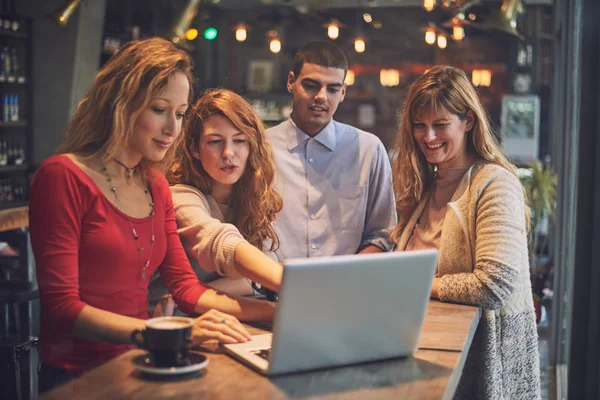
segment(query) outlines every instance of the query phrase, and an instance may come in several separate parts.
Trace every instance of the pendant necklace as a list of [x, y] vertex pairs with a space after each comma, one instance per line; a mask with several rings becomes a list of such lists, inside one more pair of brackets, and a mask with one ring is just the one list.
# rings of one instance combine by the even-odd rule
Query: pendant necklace
[[[144, 262], [143, 255], [144, 250], [139, 241], [139, 237], [134, 227], [128, 214], [123, 211], [120, 206], [121, 202], [118, 195], [117, 190], [112, 181], [112, 179], [105, 165], [102, 165], [102, 171], [111, 187], [110, 189], [114, 195], [117, 208], [125, 215], [133, 235], [137, 249], [142, 268], [142, 279], [146, 281], [146, 271], [150, 264], [155, 242], [154, 219], [155, 212], [154, 211], [154, 202], [148, 189], [144, 187], [144, 193], [150, 197], [150, 201], [149, 203], [151, 210], [149, 215], [151, 218], [151, 245], [147, 260]], [[115, 159], [114, 160], [125, 168], [129, 174], [128, 178], [130, 178], [136, 167], [130, 169]]]
[[128, 179], [132, 178], [133, 175], [137, 167], [137, 165], [131, 168], [127, 166], [116, 158], [113, 158], [114, 161], [121, 166], [126, 170], [128, 175], [127, 176]]

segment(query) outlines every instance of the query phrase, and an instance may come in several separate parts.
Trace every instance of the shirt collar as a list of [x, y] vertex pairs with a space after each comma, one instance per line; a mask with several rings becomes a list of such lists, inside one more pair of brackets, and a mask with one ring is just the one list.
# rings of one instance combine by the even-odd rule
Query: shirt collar
[[[290, 124], [288, 128], [287, 139], [288, 149], [291, 151], [301, 144], [312, 138], [299, 128], [290, 117], [289, 120]], [[335, 150], [336, 144], [335, 127], [333, 119], [314, 137], [315, 140], [323, 145], [331, 151]]]

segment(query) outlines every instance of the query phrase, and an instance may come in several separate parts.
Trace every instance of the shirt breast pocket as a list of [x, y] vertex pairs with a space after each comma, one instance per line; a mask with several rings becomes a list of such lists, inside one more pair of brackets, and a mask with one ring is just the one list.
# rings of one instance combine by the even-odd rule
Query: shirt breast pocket
[[364, 227], [365, 214], [366, 212], [367, 186], [349, 185], [345, 185], [333, 190], [335, 199], [332, 203], [333, 206], [330, 212], [331, 223], [334, 228], [344, 230], [362, 230]]

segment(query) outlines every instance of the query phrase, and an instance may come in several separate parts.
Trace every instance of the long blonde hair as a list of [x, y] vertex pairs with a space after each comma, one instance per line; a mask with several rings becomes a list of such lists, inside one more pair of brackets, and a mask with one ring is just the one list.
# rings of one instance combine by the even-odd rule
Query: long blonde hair
[[197, 188], [206, 195], [212, 192], [213, 180], [203, 167], [201, 162], [193, 156], [198, 153], [200, 139], [204, 131], [204, 124], [209, 117], [216, 115], [223, 116], [228, 120], [241, 132], [245, 133], [250, 146], [250, 150], [244, 174], [233, 186], [230, 205], [233, 217], [232, 223], [236, 226], [244, 238], [259, 249], [263, 249], [264, 239], [271, 239], [270, 251], [275, 251], [279, 246], [279, 240], [272, 226], [276, 213], [281, 210], [283, 202], [281, 195], [273, 188], [275, 169], [271, 148], [266, 139], [264, 126], [254, 110], [243, 98], [230, 90], [217, 89], [207, 92], [195, 103], [188, 114], [181, 137], [182, 144], [178, 148], [173, 166], [167, 176], [171, 184], [186, 184]]
[[[392, 235], [394, 240], [398, 240], [412, 213], [426, 191], [434, 181], [434, 169], [427, 161], [413, 137], [413, 121], [429, 113], [437, 113], [444, 110], [464, 120], [468, 111], [472, 111], [474, 118], [473, 128], [467, 133], [467, 150], [480, 158], [499, 165], [516, 175], [516, 167], [507, 160], [491, 127], [488, 116], [475, 89], [463, 71], [450, 66], [436, 66], [427, 71], [411, 85], [401, 108], [399, 130], [394, 148], [396, 155], [394, 163], [394, 185], [397, 198], [396, 203], [399, 216], [399, 223]], [[529, 227], [530, 210], [526, 207], [526, 222]]]
[[[66, 128], [62, 143], [57, 150], [57, 154], [76, 153], [86, 158], [97, 158], [103, 163], [115, 157], [118, 151], [127, 146], [131, 138], [134, 124], [138, 116], [167, 84], [170, 76], [179, 71], [186, 76], [192, 89], [193, 82], [191, 58], [186, 52], [177, 48], [169, 41], [159, 38], [148, 39], [129, 42], [113, 56], [97, 74], [86, 96], [78, 105], [76, 113]], [[150, 166], [163, 170], [172, 162], [175, 145], [171, 147], [160, 162], [141, 161], [141, 167]], [[191, 88], [187, 102], [192, 98]]]

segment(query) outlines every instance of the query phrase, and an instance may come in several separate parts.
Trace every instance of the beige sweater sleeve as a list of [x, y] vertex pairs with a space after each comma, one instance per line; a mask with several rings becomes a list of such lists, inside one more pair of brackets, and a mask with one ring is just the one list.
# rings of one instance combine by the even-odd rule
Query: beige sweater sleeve
[[209, 203], [205, 195], [197, 189], [186, 185], [176, 185], [171, 187], [177, 222], [178, 232], [188, 257], [196, 259], [201, 268], [208, 271], [215, 271], [219, 274], [234, 279], [242, 277], [235, 268], [234, 261], [235, 247], [245, 239], [235, 226], [224, 222], [212, 216]]
[[479, 305], [486, 309], [498, 309], [504, 306], [512, 295], [523, 268], [527, 268], [523, 261], [527, 253], [527, 238], [525, 222], [524, 200], [522, 188], [517, 178], [506, 170], [497, 168], [491, 176], [475, 178], [471, 191], [474, 195], [469, 204], [475, 208], [475, 265], [472, 273], [447, 274], [442, 277], [438, 288], [440, 300]]

